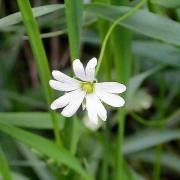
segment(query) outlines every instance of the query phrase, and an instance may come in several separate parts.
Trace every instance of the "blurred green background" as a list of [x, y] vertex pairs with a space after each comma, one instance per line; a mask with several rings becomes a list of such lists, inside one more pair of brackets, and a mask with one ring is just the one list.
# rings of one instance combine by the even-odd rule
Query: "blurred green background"
[[[145, 2], [139, 10], [116, 26], [108, 40], [97, 79], [101, 81], [117, 81], [126, 84], [128, 89], [125, 95], [126, 101], [125, 108], [118, 110], [108, 107], [108, 117], [107, 122], [94, 126], [88, 123], [86, 113], [80, 110], [75, 118], [64, 118], [57, 112], [58, 125], [65, 150], [69, 149], [70, 155], [60, 149], [60, 152], [51, 144], [27, 134], [26, 131], [53, 141], [54, 137], [52, 130], [53, 126], [48, 111], [49, 107], [46, 102], [46, 96], [41, 81], [39, 69], [28, 41], [28, 37], [20, 14], [12, 14], [20, 11], [16, 0], [0, 0], [0, 124], [0, 179], [24, 180], [29, 179], [35, 180], [72, 179], [89, 179], [85, 176], [81, 177], [80, 165], [86, 170], [91, 178], [103, 180], [119, 179], [126, 180], [147, 180], [180, 180], [180, 141], [180, 130], [179, 126], [180, 118], [180, 17], [180, 0], [153, 0]], [[84, 64], [93, 57], [98, 57], [102, 46], [103, 40], [108, 30], [116, 19], [131, 10], [139, 1], [135, 0], [76, 0], [68, 1], [64, 7], [64, 1], [58, 0], [30, 0], [31, 7], [38, 7], [34, 13], [37, 20], [48, 61], [50, 70], [59, 70], [67, 74], [72, 75], [71, 59], [80, 58]], [[116, 153], [123, 154], [122, 167], [117, 168]], [[55, 92], [54, 98], [60, 96], [59, 92]], [[124, 174], [119, 178], [119, 172]], [[21, 132], [19, 128], [26, 130]], [[73, 158], [75, 154], [77, 162]], [[44, 75], [49, 72], [43, 71]], [[58, 156], [59, 152], [63, 157]], [[48, 150], [51, 145], [53, 148]]]

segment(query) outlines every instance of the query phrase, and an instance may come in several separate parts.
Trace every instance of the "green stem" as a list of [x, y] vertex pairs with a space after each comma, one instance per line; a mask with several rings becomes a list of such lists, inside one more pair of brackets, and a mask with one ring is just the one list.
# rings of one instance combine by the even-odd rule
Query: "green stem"
[[102, 49], [101, 47], [100, 55], [98, 59], [98, 62], [96, 70], [96, 75], [97, 75], [100, 69], [100, 68], [104, 54], [108, 40], [111, 34], [114, 29], [119, 23], [123, 21], [129, 17], [139, 9], [147, 0], [141, 0], [139, 3], [128, 12], [120, 17], [112, 24], [107, 33], [102, 44]]
[[1, 177], [5, 180], [12, 180], [11, 173], [10, 169], [8, 165], [8, 162], [4, 153], [2, 149], [1, 150], [1, 145], [0, 148], [0, 177]]
[[155, 150], [156, 157], [153, 169], [153, 180], [160, 180], [161, 168], [161, 155], [163, 147], [163, 144], [161, 144], [157, 146]]
[[[48, 67], [48, 62], [45, 51], [43, 45], [42, 40], [41, 42], [40, 34], [37, 23], [33, 15], [29, 0], [17, 0], [18, 4], [23, 20], [27, 33], [29, 37], [30, 44], [35, 58], [38, 69], [39, 74], [45, 93], [48, 105], [49, 107], [51, 103], [53, 98], [52, 99], [53, 96], [51, 88], [49, 86], [49, 81], [51, 77], [50, 74], [49, 65]], [[53, 128], [56, 141], [56, 143], [60, 145], [61, 144], [61, 140], [59, 132], [58, 121], [58, 120], [54, 111], [50, 110], [51, 119], [53, 124]]]
[[[66, 20], [68, 36], [70, 52], [71, 60], [71, 62], [77, 58], [81, 57], [80, 56], [81, 44], [81, 37], [80, 39], [81, 33], [82, 24], [83, 12], [83, 1], [81, 0], [74, 0], [76, 1], [69, 0], [65, 0], [65, 8]], [[75, 154], [76, 153], [77, 145], [79, 137], [78, 126], [78, 120], [77, 116], [75, 116], [71, 118], [73, 119], [71, 120], [67, 120], [65, 124], [65, 131], [67, 134], [65, 141], [66, 141], [66, 145], [70, 150], [72, 154]], [[71, 132], [71, 133], [69, 136], [69, 132]]]
[[102, 180], [106, 180], [108, 179], [108, 175], [109, 161], [109, 155], [110, 151], [109, 144], [110, 139], [109, 138], [109, 130], [108, 125], [109, 127], [108, 121], [104, 123], [103, 124], [103, 143], [104, 141], [103, 146], [104, 146], [103, 151], [102, 167], [101, 172], [101, 178]]
[[[118, 122], [118, 132], [116, 146], [117, 147], [115, 157], [116, 157], [115, 162], [116, 162], [115, 167], [115, 179], [123, 179], [123, 160], [122, 149], [124, 134], [124, 126], [125, 114], [125, 109], [123, 108], [117, 112], [120, 118]], [[107, 43], [110, 36], [113, 31], [118, 24], [123, 21], [129, 17], [139, 9], [146, 1], [147, 0], [142, 0], [134, 7], [128, 12], [120, 17], [112, 24], [107, 33], [103, 41], [101, 50], [96, 70], [96, 75], [97, 75], [100, 69], [104, 55]], [[117, 79], [119, 79], [119, 73], [116, 73]], [[116, 67], [117, 71], [119, 72], [117, 68], [119, 68], [120, 67]], [[125, 79], [127, 82], [127, 77]], [[129, 71], [126, 73], [129, 74]], [[128, 39], [128, 36], [127, 37]]]
[[[161, 172], [161, 153], [163, 149], [163, 144], [159, 144], [156, 148], [155, 150], [156, 154], [156, 159], [154, 163], [153, 172], [153, 180], [160, 180]], [[165, 111], [164, 100], [166, 97], [166, 92], [165, 94], [166, 88], [165, 84], [163, 81], [160, 85], [160, 94], [158, 99], [159, 99], [158, 107], [160, 107], [159, 110], [158, 116], [159, 118], [163, 118], [164, 116]], [[163, 128], [163, 127], [161, 124], [159, 127], [160, 132]]]
[[116, 147], [115, 162], [115, 167], [116, 165], [115, 172], [115, 179], [120, 180], [124, 178], [123, 165], [123, 154], [122, 150], [124, 135], [125, 118], [126, 115], [125, 110], [124, 108], [123, 108], [118, 111], [118, 117], [120, 117], [120, 119], [118, 121], [118, 132], [117, 136], [116, 145], [117, 149]]

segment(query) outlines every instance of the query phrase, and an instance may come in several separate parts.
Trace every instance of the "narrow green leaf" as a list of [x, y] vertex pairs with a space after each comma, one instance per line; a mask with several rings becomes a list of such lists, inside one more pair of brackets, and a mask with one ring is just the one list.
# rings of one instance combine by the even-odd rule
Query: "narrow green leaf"
[[[132, 34], [130, 30], [126, 28], [117, 26], [113, 31], [112, 34], [112, 47], [115, 73], [116, 81], [118, 81], [126, 85], [129, 79], [131, 72], [132, 52], [131, 54], [132, 38]], [[115, 156], [116, 162], [115, 177], [119, 180], [123, 179], [127, 179], [132, 180], [133, 178], [131, 175], [128, 171], [128, 166], [125, 166], [123, 170], [123, 159], [124, 159], [122, 151], [123, 143], [124, 139], [125, 123], [125, 113], [124, 109], [119, 109], [118, 116], [118, 132], [116, 142], [116, 152]], [[111, 0], [111, 4], [118, 6], [128, 5], [129, 4], [128, 0]]]
[[[135, 178], [129, 167], [127, 163], [124, 162], [123, 165], [123, 171], [124, 171], [123, 175], [124, 179], [129, 180], [135, 180]], [[122, 176], [121, 175], [121, 177], [122, 177]]]
[[16, 143], [18, 147], [21, 152], [21, 153], [25, 158], [25, 159], [35, 163], [33, 164], [32, 168], [36, 174], [39, 178], [39, 179], [44, 180], [52, 180], [54, 179], [50, 173], [48, 167], [47, 169], [47, 164], [44, 165], [46, 166], [40, 166], [39, 167], [38, 162], [39, 164], [43, 162], [28, 148], [24, 144], [20, 143], [16, 142], [18, 143]]
[[[177, 172], [178, 173], [180, 173], [180, 158], [179, 156], [172, 153], [166, 152], [162, 152], [161, 155], [161, 165], [166, 167]], [[136, 153], [130, 156], [130, 158], [143, 161], [144, 162], [151, 163], [153, 164], [156, 159], [156, 154], [152, 151], [148, 151], [146, 152]]]
[[[65, 0], [65, 4], [66, 20], [68, 36], [70, 50], [71, 62], [76, 59], [80, 57], [81, 41], [81, 32], [83, 16], [83, 1], [81, 0], [77, 0], [73, 1], [69, 0]], [[78, 119], [75, 115], [71, 120], [68, 119], [65, 124], [65, 136], [66, 146], [70, 149], [73, 154], [75, 154], [80, 133], [77, 132], [79, 132], [78, 127]], [[71, 134], [68, 133], [71, 132]]]
[[[34, 17], [39, 17], [50, 13], [61, 9], [64, 9], [64, 5], [62, 4], [52, 4], [54, 5], [49, 5], [37, 7], [32, 9]], [[21, 12], [16, 12], [18, 13], [15, 13], [0, 19], [0, 30], [1, 28], [3, 29], [7, 27], [7, 26], [14, 25], [21, 22], [22, 21], [22, 17], [20, 13]]]
[[[154, 60], [161, 62], [165, 64], [170, 65], [174, 67], [180, 67], [180, 62], [179, 58], [180, 56], [180, 52], [179, 48], [177, 48], [173, 46], [167, 44], [159, 43], [161, 42], [143, 41], [135, 41], [133, 44], [133, 53], [139, 56], [143, 56], [142, 57]], [[146, 60], [145, 58], [144, 60]]]
[[84, 178], [89, 179], [88, 177], [89, 177], [79, 162], [74, 156], [61, 146], [58, 145], [38, 135], [33, 134], [29, 132], [13, 126], [5, 124], [0, 122], [0, 130], [5, 133], [20, 141], [29, 146], [32, 148], [34, 148], [40, 152], [41, 153], [53, 159], [58, 163], [62, 163], [66, 165], [82, 175]]
[[[53, 128], [51, 120], [50, 114], [45, 112], [9, 112], [7, 113], [0, 113], [0, 122], [5, 123], [11, 125], [13, 125], [26, 128], [41, 129], [51, 129]], [[59, 121], [58, 122], [58, 127], [61, 129], [63, 126], [63, 120]]]
[[31, 179], [22, 174], [21, 174], [18, 172], [13, 171], [12, 174], [13, 180], [31, 180]]
[[1, 148], [0, 146], [0, 180], [1, 178], [1, 174], [3, 178], [3, 180], [9, 180], [13, 179], [11, 178], [11, 174], [10, 170], [8, 166], [8, 162], [7, 161], [4, 153]]
[[159, 71], [165, 67], [164, 65], [160, 65], [154, 68], [139, 74], [132, 77], [130, 79], [128, 83], [128, 87], [127, 98], [128, 99], [134, 95], [134, 94], [140, 86], [144, 80], [155, 73]]
[[80, 46], [81, 44], [80, 39], [82, 23], [83, 7], [83, 5], [82, 0], [77, 0], [73, 1], [69, 0], [65, 0], [65, 4], [66, 18], [67, 26], [68, 36], [70, 48], [71, 60], [73, 60], [77, 58], [79, 58], [80, 54]]
[[[110, 68], [111, 70], [112, 61], [110, 61], [110, 60], [112, 56], [112, 52], [110, 44], [111, 43], [107, 44], [106, 51], [105, 50], [104, 55], [102, 61], [102, 69], [104, 74], [105, 72], [105, 79], [108, 80], [110, 79], [111, 75]], [[98, 33], [100, 37], [101, 45], [103, 44], [103, 40], [105, 37], [108, 30], [110, 26], [110, 23], [108, 21], [101, 18], [98, 18], [97, 23], [97, 25]], [[110, 3], [109, 0], [96, 0], [93, 2], [105, 3], [103, 4], [108, 4]], [[85, 37], [86, 39], [89, 38], [92, 42], [92, 36], [90, 37]]]
[[167, 130], [159, 131], [155, 130], [143, 131], [126, 138], [124, 143], [123, 150], [124, 154], [134, 153], [135, 152], [140, 151], [145, 149], [150, 148], [157, 145], [162, 143], [166, 143], [173, 140], [180, 139], [180, 131], [179, 129], [175, 129], [173, 130]]
[[163, 6], [169, 8], [176, 8], [180, 6], [180, 1], [178, 0], [151, 0], [151, 4], [152, 3]]
[[[49, 85], [49, 80], [51, 79], [50, 72], [48, 64], [48, 61], [43, 44], [40, 38], [40, 34], [37, 23], [34, 17], [33, 16], [32, 11], [29, 0], [17, 0], [19, 8], [21, 12], [23, 20], [27, 33], [29, 37], [30, 44], [35, 58], [38, 69], [38, 70], [40, 77], [44, 90], [48, 106], [49, 104], [49, 107], [53, 99], [53, 95], [52, 90]], [[58, 126], [58, 120], [56, 115], [54, 111], [50, 110], [50, 113], [53, 125], [54, 135], [57, 143], [61, 145], [61, 141]]]
[[[119, 23], [121, 26], [126, 27], [132, 30], [140, 33], [153, 38], [177, 45], [179, 46], [180, 44], [180, 24], [166, 17], [163, 17], [149, 12], [145, 10], [139, 10], [135, 13], [125, 21]], [[85, 10], [95, 15], [111, 21], [114, 21], [123, 14], [127, 13], [131, 8], [127, 7], [119, 7], [100, 4], [90, 4], [85, 6]]]
[[37, 108], [46, 109], [47, 107], [47, 105], [43, 102], [29, 96], [25, 95], [19, 94], [15, 92], [3, 89], [0, 89], [0, 94], [1, 96], [12, 100], [27, 106], [27, 107], [30, 106], [32, 108]]
[[[115, 68], [116, 80], [118, 80], [122, 83], [127, 84], [129, 77], [131, 73], [131, 48], [132, 34], [130, 30], [123, 27], [116, 27], [113, 32], [112, 35], [112, 43], [113, 49], [112, 47], [114, 58]], [[111, 0], [112, 4], [121, 6], [122, 5], [127, 5], [129, 1], [125, 0], [118, 1], [116, 0]]]

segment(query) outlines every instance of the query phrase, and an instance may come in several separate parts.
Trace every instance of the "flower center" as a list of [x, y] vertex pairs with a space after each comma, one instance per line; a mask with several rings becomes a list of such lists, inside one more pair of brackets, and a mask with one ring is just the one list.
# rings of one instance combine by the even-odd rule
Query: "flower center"
[[87, 93], [88, 94], [92, 93], [94, 88], [94, 86], [92, 82], [82, 82], [81, 85], [81, 89]]

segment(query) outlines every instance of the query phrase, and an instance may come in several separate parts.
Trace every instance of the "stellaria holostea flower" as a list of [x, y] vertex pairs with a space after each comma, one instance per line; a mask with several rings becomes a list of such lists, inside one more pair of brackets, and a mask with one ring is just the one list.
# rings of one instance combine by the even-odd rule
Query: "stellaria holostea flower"
[[104, 82], [98, 83], [95, 78], [95, 68], [97, 64], [97, 58], [92, 58], [87, 64], [86, 68], [84, 69], [83, 65], [79, 59], [73, 60], [73, 69], [75, 74], [75, 78], [72, 78], [59, 71], [55, 70], [52, 72], [52, 76], [53, 76], [55, 80], [50, 80], [49, 83], [52, 88], [56, 90], [66, 92], [64, 95], [56, 99], [51, 105], [52, 110], [63, 108], [61, 114], [66, 117], [70, 117], [74, 115], [79, 108], [85, 99], [85, 108], [87, 109], [89, 120], [96, 124], [98, 123], [98, 117], [104, 121], [107, 119], [107, 112], [102, 102], [114, 107], [119, 107], [123, 106], [125, 102], [123, 98], [116, 94], [121, 93], [126, 90], [126, 86], [117, 82]]

